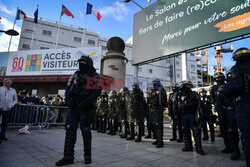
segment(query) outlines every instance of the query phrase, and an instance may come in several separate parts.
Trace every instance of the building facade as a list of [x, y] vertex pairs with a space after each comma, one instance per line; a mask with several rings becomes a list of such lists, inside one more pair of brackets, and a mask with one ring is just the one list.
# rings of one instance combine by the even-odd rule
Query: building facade
[[[59, 23], [48, 20], [40, 18], [37, 25], [33, 23], [33, 18], [27, 17], [23, 22], [21, 31], [19, 44], [18, 49], [19, 51], [24, 50], [41, 50], [45, 49], [66, 48], [66, 47], [71, 48], [88, 47], [97, 46], [102, 48], [102, 57], [106, 56], [107, 49], [106, 47], [108, 39], [101, 36], [98, 33], [89, 31], [87, 30], [83, 36], [84, 30], [83, 28], [62, 24], [61, 23], [60, 28], [58, 32], [58, 24]], [[162, 80], [162, 84], [166, 87], [168, 87], [173, 83], [182, 81], [182, 56], [177, 57], [168, 59], [144, 65], [138, 67], [138, 75], [139, 81], [143, 89], [147, 87], [149, 82], [151, 82], [153, 78], [158, 78]], [[193, 53], [188, 53], [186, 59], [187, 78], [192, 81], [195, 86], [201, 85], [202, 81], [202, 77], [200, 72], [202, 67], [197, 63], [197, 56]], [[126, 42], [126, 46], [124, 51], [125, 55], [128, 60], [126, 67], [126, 86], [130, 87], [133, 82], [135, 82], [134, 75], [135, 73], [134, 66], [132, 66], [132, 38]], [[58, 34], [58, 42], [56, 46], [57, 36], [57, 32]]]

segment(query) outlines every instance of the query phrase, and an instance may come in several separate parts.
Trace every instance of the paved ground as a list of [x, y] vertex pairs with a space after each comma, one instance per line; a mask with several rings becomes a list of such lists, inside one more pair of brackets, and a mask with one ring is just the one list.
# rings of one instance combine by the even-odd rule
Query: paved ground
[[[223, 147], [221, 138], [216, 138], [216, 140], [213, 144], [209, 141], [203, 143], [204, 149], [207, 154], [206, 156], [202, 156], [193, 152], [182, 152], [183, 143], [170, 142], [168, 139], [170, 138], [170, 131], [168, 128], [163, 139], [166, 139], [164, 148], [158, 149], [153, 146], [150, 140], [146, 140], [144, 139], [142, 143], [136, 143], [132, 141], [127, 141], [119, 138], [118, 135], [114, 136], [109, 136], [105, 134], [100, 134], [93, 131], [92, 164], [87, 166], [117, 167], [183, 167], [223, 167], [221, 166], [230, 167], [246, 167], [243, 157], [238, 161], [232, 161], [229, 159], [230, 155], [220, 153], [220, 151]], [[65, 132], [63, 128], [53, 128], [49, 129], [45, 129], [42, 134], [36, 129], [32, 129], [30, 135], [19, 135], [16, 130], [8, 130], [7, 135], [9, 139], [7, 142], [3, 142], [0, 146], [0, 167], [46, 167], [55, 166], [55, 162], [61, 158], [62, 158]], [[84, 166], [83, 159], [83, 151], [82, 138], [78, 130], [78, 140], [76, 144], [75, 153], [76, 160], [74, 165], [68, 165], [71, 166]]]

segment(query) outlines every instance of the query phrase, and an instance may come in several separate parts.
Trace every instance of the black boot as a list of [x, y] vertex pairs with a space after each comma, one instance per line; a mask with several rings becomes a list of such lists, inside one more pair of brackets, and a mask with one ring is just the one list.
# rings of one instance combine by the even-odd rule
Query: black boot
[[111, 122], [111, 131], [110, 135], [116, 135], [116, 131], [117, 127], [116, 125], [116, 121], [113, 119]]
[[184, 142], [185, 146], [182, 150], [183, 152], [192, 151], [193, 151], [192, 142], [191, 137], [191, 133], [190, 129], [186, 128], [183, 129], [184, 137]]
[[197, 153], [202, 155], [206, 155], [205, 154], [202, 148], [201, 137], [200, 129], [197, 127], [193, 127], [192, 129], [195, 142], [196, 150]]
[[154, 124], [152, 125], [153, 139], [156, 139], [157, 138], [157, 134], [156, 125]]
[[177, 120], [175, 117], [173, 120], [172, 132], [172, 136], [174, 136], [169, 140], [172, 141], [177, 141], [177, 137], [176, 133], [177, 129]]
[[179, 138], [177, 139], [177, 143], [179, 143], [183, 142], [183, 130], [181, 125], [181, 121], [179, 117], [178, 117], [177, 121], [178, 120], [177, 124], [178, 126], [178, 130]]
[[56, 166], [62, 166], [72, 164], [74, 163], [74, 159], [73, 159], [70, 157], [63, 157], [62, 159], [56, 162]]
[[209, 123], [210, 135], [211, 141], [215, 141], [215, 136], [214, 127], [213, 123]]
[[158, 148], [162, 148], [164, 144], [163, 141], [163, 124], [159, 124], [158, 126], [157, 124], [157, 142], [156, 147]]
[[177, 139], [177, 143], [182, 143], [183, 141], [183, 136], [181, 139], [181, 137]]
[[107, 125], [107, 120], [105, 116], [102, 120], [102, 125], [103, 123], [102, 127], [103, 129], [102, 128], [102, 133], [106, 133]]
[[239, 160], [240, 156], [239, 143], [239, 135], [237, 129], [230, 129], [228, 132], [228, 140], [230, 144], [228, 145], [230, 145], [231, 155], [231, 160]]
[[84, 156], [85, 162], [83, 163], [87, 164], [90, 164], [91, 162], [91, 141], [92, 139], [90, 127], [84, 127], [86, 128], [82, 129], [82, 133], [84, 146]]
[[102, 123], [101, 118], [98, 118], [97, 121], [97, 132], [100, 133], [102, 132], [102, 125], [103, 127]]
[[208, 132], [207, 125], [207, 121], [204, 121], [202, 124], [203, 136], [202, 140], [208, 140]]
[[227, 135], [222, 135], [224, 141], [225, 147], [223, 150], [220, 151], [223, 153], [231, 153], [230, 147]]
[[127, 137], [127, 140], [135, 140], [135, 130], [134, 123], [129, 123], [130, 135], [131, 136]]
[[148, 139], [152, 137], [151, 135], [152, 131], [152, 125], [151, 124], [147, 124], [147, 128], [148, 134], [149, 135], [145, 136], [145, 139]]
[[66, 130], [65, 142], [64, 149], [64, 157], [60, 160], [57, 162], [56, 161], [56, 166], [61, 166], [70, 164], [74, 163], [74, 147], [76, 140], [73, 136], [74, 134], [72, 133], [74, 133], [72, 129], [69, 128], [67, 129]]
[[128, 133], [129, 129], [128, 123], [129, 122], [125, 121], [122, 123], [122, 127], [123, 131], [122, 129], [123, 133], [120, 137], [121, 138], [127, 138]]
[[140, 122], [138, 125], [138, 129], [139, 129], [138, 135], [135, 141], [136, 142], [141, 142], [142, 137], [143, 133], [143, 123]]

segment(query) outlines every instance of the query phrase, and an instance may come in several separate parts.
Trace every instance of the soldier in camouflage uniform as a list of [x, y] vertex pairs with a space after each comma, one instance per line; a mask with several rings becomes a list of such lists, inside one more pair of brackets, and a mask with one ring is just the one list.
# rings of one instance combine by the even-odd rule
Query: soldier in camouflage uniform
[[120, 132], [121, 132], [119, 136], [123, 135], [122, 134], [122, 120], [123, 122], [125, 112], [124, 111], [124, 105], [122, 99], [122, 89], [121, 91], [117, 93], [116, 103], [117, 117], [117, 121], [118, 125], [120, 128]]
[[98, 131], [104, 133], [106, 133], [107, 118], [108, 106], [108, 96], [106, 92], [107, 91], [102, 91], [102, 93], [98, 102], [98, 112], [97, 112], [99, 116], [98, 122], [99, 126]]
[[128, 90], [124, 92], [124, 101], [126, 113], [126, 117], [128, 122], [129, 127], [128, 125], [128, 130], [130, 135], [128, 137], [128, 134], [126, 139], [129, 140], [134, 140], [135, 138], [135, 126], [134, 121], [135, 123], [135, 117], [132, 111], [131, 100], [131, 94]]
[[163, 142], [163, 113], [164, 109], [167, 105], [167, 98], [165, 89], [163, 87], [158, 79], [157, 79], [153, 81], [153, 85], [154, 87], [151, 91], [148, 101], [149, 105], [149, 112], [150, 112], [154, 123], [156, 127], [156, 141], [153, 143], [152, 144], [156, 145], [157, 148], [159, 148], [163, 147], [164, 143]]
[[135, 118], [135, 120], [138, 126], [138, 130], [139, 130], [137, 134], [138, 134], [137, 139], [136, 138], [135, 142], [141, 142], [142, 135], [143, 135], [144, 117], [145, 117], [144, 100], [143, 91], [140, 89], [138, 84], [136, 83], [133, 84], [135, 85], [132, 85], [133, 90], [131, 94], [131, 104], [132, 114]]
[[109, 97], [108, 104], [109, 108], [108, 117], [110, 125], [110, 132], [108, 132], [108, 134], [113, 135], [117, 134], [116, 133], [116, 126], [115, 122], [116, 124], [115, 120], [117, 115], [116, 104], [116, 99], [117, 95], [115, 90], [112, 90]]
[[149, 109], [152, 109], [148, 106], [150, 106], [149, 101], [150, 101], [150, 97], [152, 90], [152, 88], [147, 88], [147, 97], [146, 108], [145, 113], [147, 121], [147, 127], [148, 135], [144, 138], [149, 139], [147, 138], [152, 138], [152, 132], [153, 134], [153, 138], [156, 139], [156, 129], [153, 119], [152, 112], [150, 111], [154, 111]]
[[127, 120], [127, 116], [126, 111], [128, 110], [125, 110], [129, 107], [126, 108], [125, 104], [128, 104], [128, 102], [125, 102], [125, 95], [128, 96], [127, 93], [128, 95], [129, 91], [127, 87], [124, 87], [121, 91], [121, 96], [120, 103], [121, 109], [118, 118], [119, 120], [119, 116], [122, 122], [122, 134], [119, 136], [122, 138], [127, 138], [127, 137], [129, 130], [129, 124]]

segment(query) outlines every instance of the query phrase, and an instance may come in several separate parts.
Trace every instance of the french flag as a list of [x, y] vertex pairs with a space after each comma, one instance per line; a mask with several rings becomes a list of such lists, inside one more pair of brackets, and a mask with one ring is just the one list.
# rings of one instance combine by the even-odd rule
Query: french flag
[[26, 15], [22, 10], [18, 9], [16, 15], [16, 20], [19, 20], [27, 18], [26, 17]]
[[88, 3], [87, 4], [86, 14], [92, 14], [96, 16], [98, 21], [100, 20], [102, 16], [101, 17], [100, 13], [93, 7], [94, 6]]

